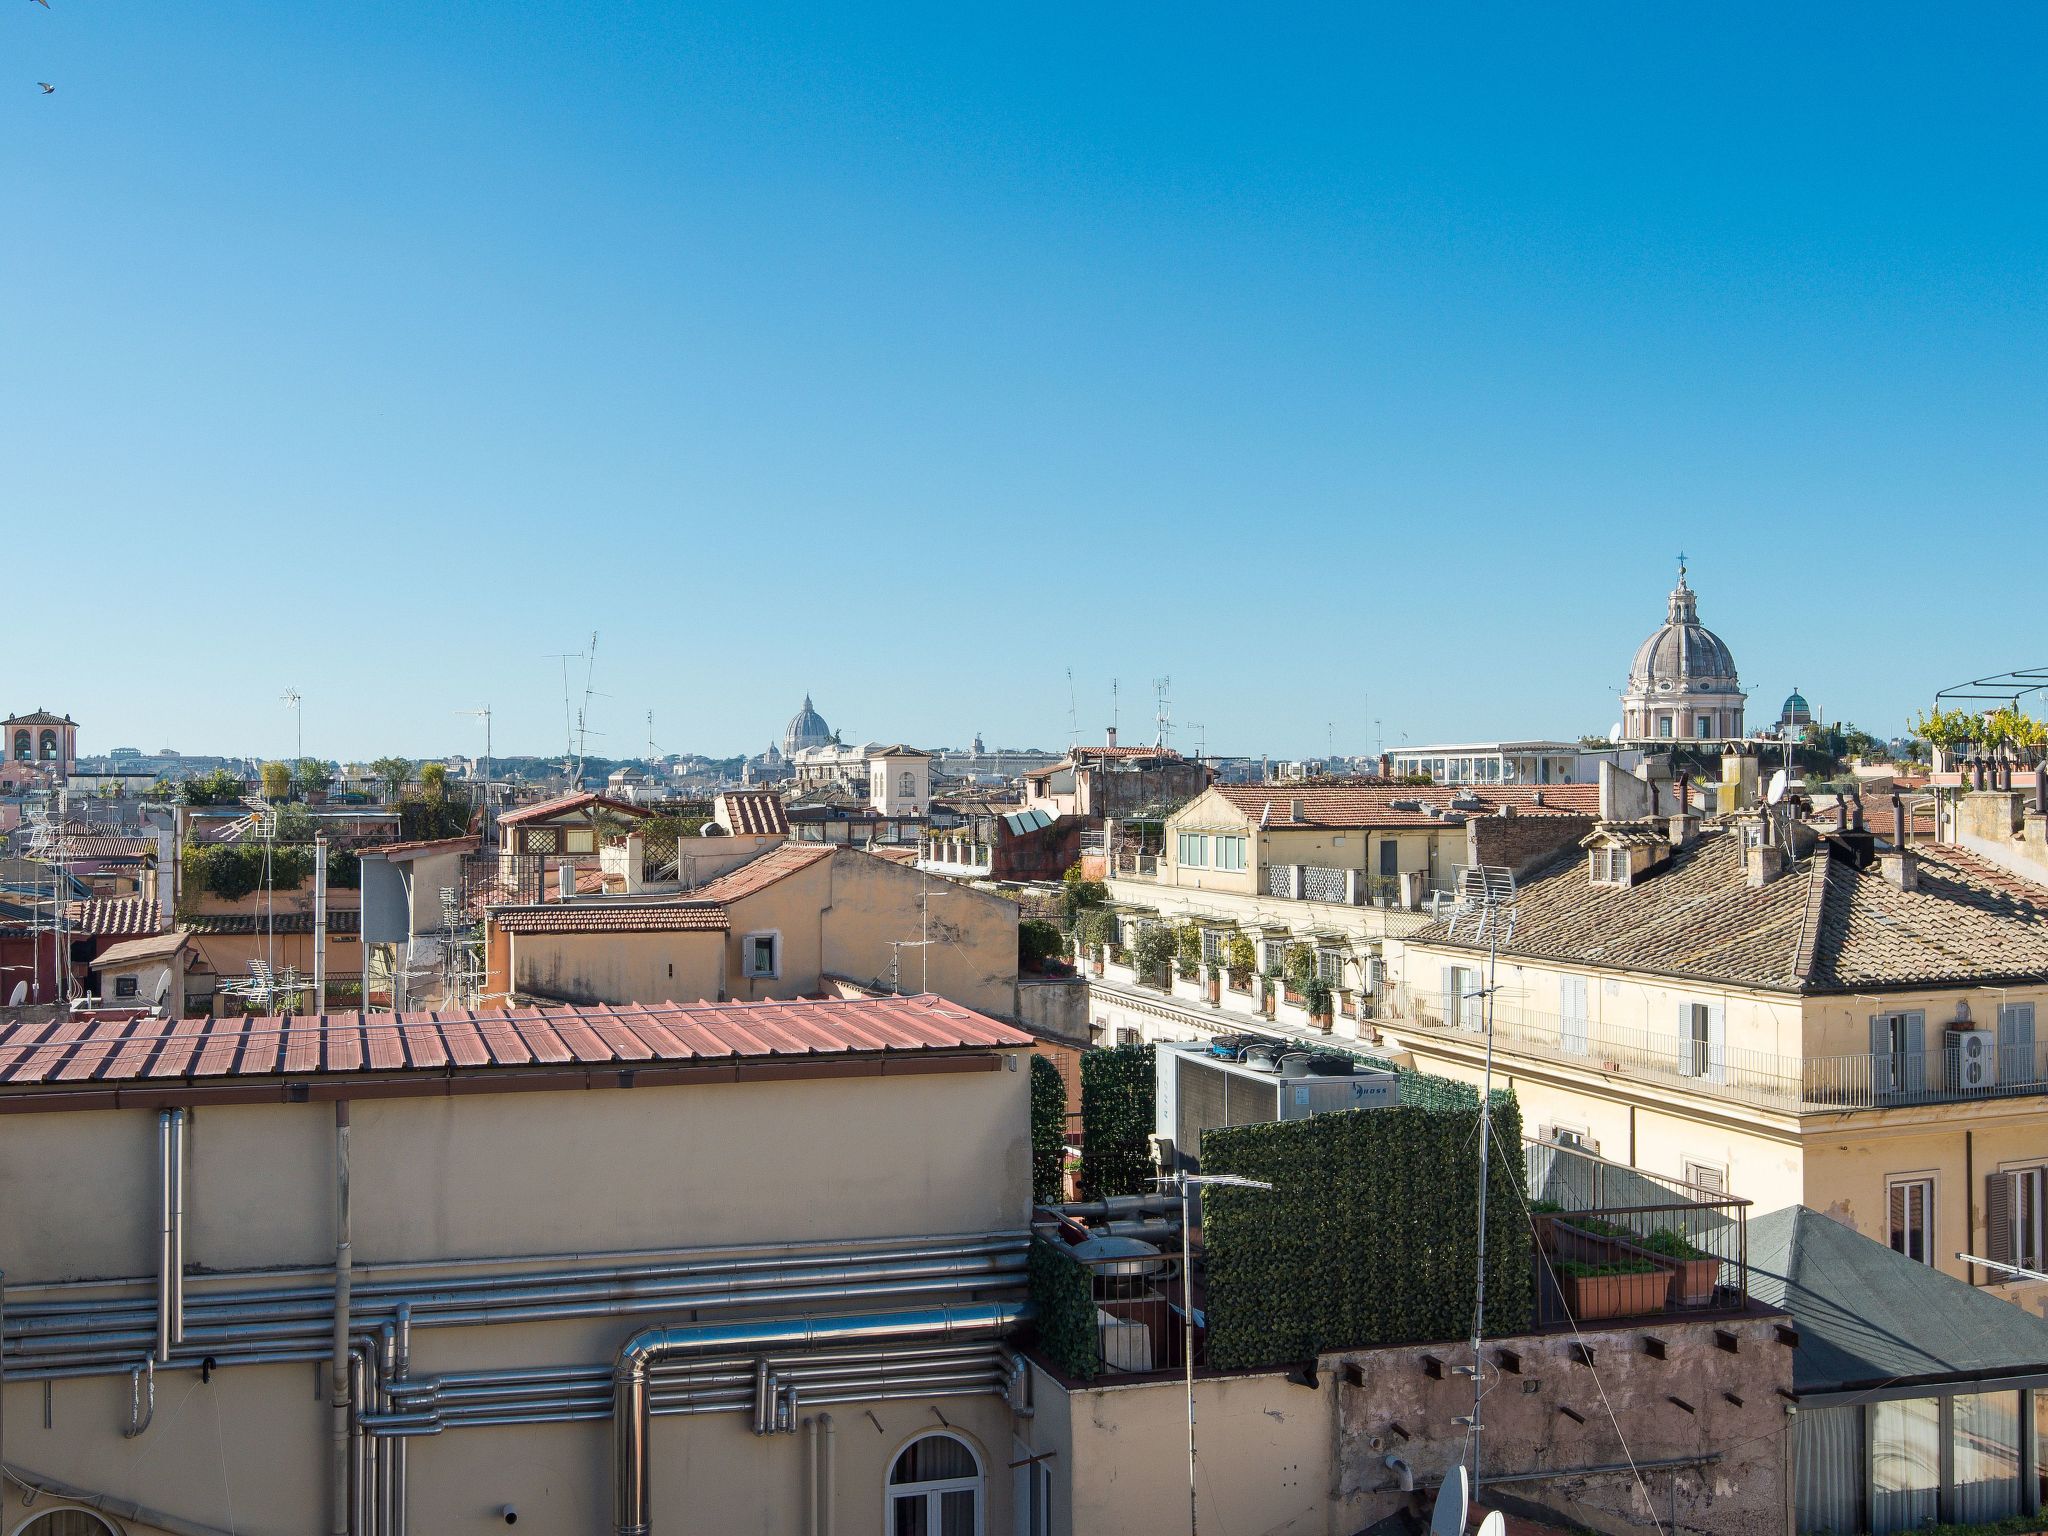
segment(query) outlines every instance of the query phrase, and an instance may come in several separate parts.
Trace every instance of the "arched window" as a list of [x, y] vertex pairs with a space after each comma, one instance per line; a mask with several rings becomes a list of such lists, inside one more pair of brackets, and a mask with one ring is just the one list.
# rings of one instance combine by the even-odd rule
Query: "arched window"
[[983, 1482], [978, 1456], [964, 1440], [951, 1434], [933, 1433], [914, 1441], [897, 1456], [889, 1477], [887, 1536], [981, 1536]]
[[49, 1509], [19, 1527], [15, 1536], [115, 1536], [115, 1528], [99, 1515], [83, 1507]]
[[42, 732], [41, 741], [41, 758], [46, 761], [55, 761], [58, 756], [58, 740], [57, 733], [52, 729], [46, 729]]
[[899, 790], [900, 796], [906, 798], [915, 798], [914, 778], [912, 772], [906, 771], [900, 775]]
[[14, 735], [14, 755], [17, 760], [27, 761], [32, 759], [33, 753], [31, 732], [26, 729], [17, 729]]

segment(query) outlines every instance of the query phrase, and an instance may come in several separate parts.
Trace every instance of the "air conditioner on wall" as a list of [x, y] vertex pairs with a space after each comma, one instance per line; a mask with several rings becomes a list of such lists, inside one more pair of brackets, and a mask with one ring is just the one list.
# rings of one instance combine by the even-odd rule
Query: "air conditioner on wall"
[[1996, 1085], [1998, 1060], [1995, 1031], [1953, 1029], [1947, 1032], [1952, 1088], [1964, 1090], [1989, 1088]]

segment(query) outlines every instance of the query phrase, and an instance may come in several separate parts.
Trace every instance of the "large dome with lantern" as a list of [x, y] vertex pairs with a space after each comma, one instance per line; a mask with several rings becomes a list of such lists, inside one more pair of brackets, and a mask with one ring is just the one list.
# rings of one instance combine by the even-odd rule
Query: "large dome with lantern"
[[1742, 736], [1744, 700], [1731, 650], [1721, 637], [1699, 621], [1696, 595], [1687, 582], [1687, 569], [1681, 562], [1677, 583], [1668, 596], [1666, 621], [1638, 646], [1624, 693], [1623, 735], [1630, 740], [1719, 740]]

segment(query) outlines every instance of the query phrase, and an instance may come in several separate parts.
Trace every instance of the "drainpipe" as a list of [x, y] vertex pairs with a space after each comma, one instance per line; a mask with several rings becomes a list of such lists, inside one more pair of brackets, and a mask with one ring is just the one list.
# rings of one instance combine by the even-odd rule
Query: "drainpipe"
[[804, 1420], [806, 1440], [806, 1461], [807, 1473], [804, 1490], [804, 1536], [818, 1536], [819, 1496], [819, 1424], [816, 1416]]
[[823, 1446], [819, 1497], [820, 1515], [819, 1536], [835, 1536], [836, 1518], [834, 1494], [836, 1448], [836, 1426], [830, 1412], [818, 1415], [823, 1428]]
[[[617, 1536], [649, 1536], [648, 1433], [652, 1368], [657, 1362], [715, 1351], [731, 1352], [752, 1349], [786, 1351], [830, 1343], [873, 1343], [918, 1339], [983, 1337], [1004, 1334], [1031, 1317], [1028, 1303], [975, 1303], [920, 1311], [814, 1316], [780, 1320], [696, 1324], [643, 1330], [621, 1345], [613, 1369], [613, 1432], [615, 1473], [614, 1528]], [[757, 1389], [766, 1361], [757, 1366]]]
[[183, 1150], [186, 1111], [180, 1108], [160, 1110], [158, 1130], [158, 1298], [154, 1360], [158, 1364], [168, 1363], [173, 1347], [182, 1342], [183, 1246]]
[[313, 1012], [316, 1018], [325, 1014], [327, 997], [326, 982], [328, 846], [323, 833], [315, 838], [313, 968]]
[[[391, 1479], [392, 1497], [391, 1523], [384, 1536], [406, 1536], [408, 1499], [407, 1487], [409, 1444], [406, 1438], [396, 1438], [391, 1450], [393, 1458]], [[409, 1375], [410, 1355], [411, 1303], [402, 1301], [397, 1307], [393, 1330], [395, 1354], [392, 1373], [392, 1389], [395, 1395], [398, 1384], [404, 1382]]]
[[330, 1370], [332, 1515], [329, 1528], [333, 1536], [350, 1536], [351, 1473], [350, 1446], [352, 1387], [357, 1379], [350, 1362], [350, 1323], [352, 1272], [350, 1193], [350, 1104], [344, 1099], [334, 1103], [335, 1149], [335, 1249], [332, 1348]]

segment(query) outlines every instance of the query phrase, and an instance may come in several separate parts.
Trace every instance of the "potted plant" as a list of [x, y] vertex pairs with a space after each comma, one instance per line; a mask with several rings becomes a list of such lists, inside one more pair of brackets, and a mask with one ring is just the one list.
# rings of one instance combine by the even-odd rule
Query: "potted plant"
[[1224, 960], [1232, 990], [1246, 994], [1251, 990], [1253, 973], [1257, 962], [1256, 948], [1249, 936], [1241, 932], [1234, 932], [1225, 943]]
[[1333, 991], [1329, 984], [1319, 976], [1311, 976], [1302, 987], [1302, 994], [1311, 1022], [1326, 1030], [1331, 1027], [1332, 1017]]
[[1527, 1203], [1536, 1242], [1545, 1254], [1555, 1254], [1557, 1246], [1557, 1225], [1564, 1208], [1557, 1202], [1549, 1200], [1532, 1200]]
[[1285, 948], [1283, 977], [1286, 1002], [1298, 1004], [1303, 1002], [1307, 985], [1317, 974], [1315, 951], [1309, 943], [1295, 942]]
[[1678, 1305], [1703, 1306], [1712, 1302], [1718, 1286], [1721, 1259], [1693, 1245], [1681, 1232], [1671, 1228], [1658, 1228], [1642, 1240], [1640, 1246], [1649, 1253], [1670, 1263], [1673, 1270], [1672, 1299]]
[[1280, 968], [1276, 965], [1268, 967], [1262, 977], [1263, 984], [1261, 999], [1261, 1007], [1266, 1017], [1270, 1019], [1276, 1016], [1278, 998], [1283, 984]]
[[1143, 928], [1133, 948], [1133, 959], [1138, 981], [1164, 989], [1169, 986], [1168, 971], [1177, 945], [1173, 933], [1162, 924], [1152, 923]]
[[1567, 1261], [1559, 1267], [1567, 1308], [1581, 1322], [1643, 1315], [1663, 1309], [1671, 1286], [1670, 1274], [1648, 1259], [1621, 1259], [1611, 1264], [1597, 1265]]

